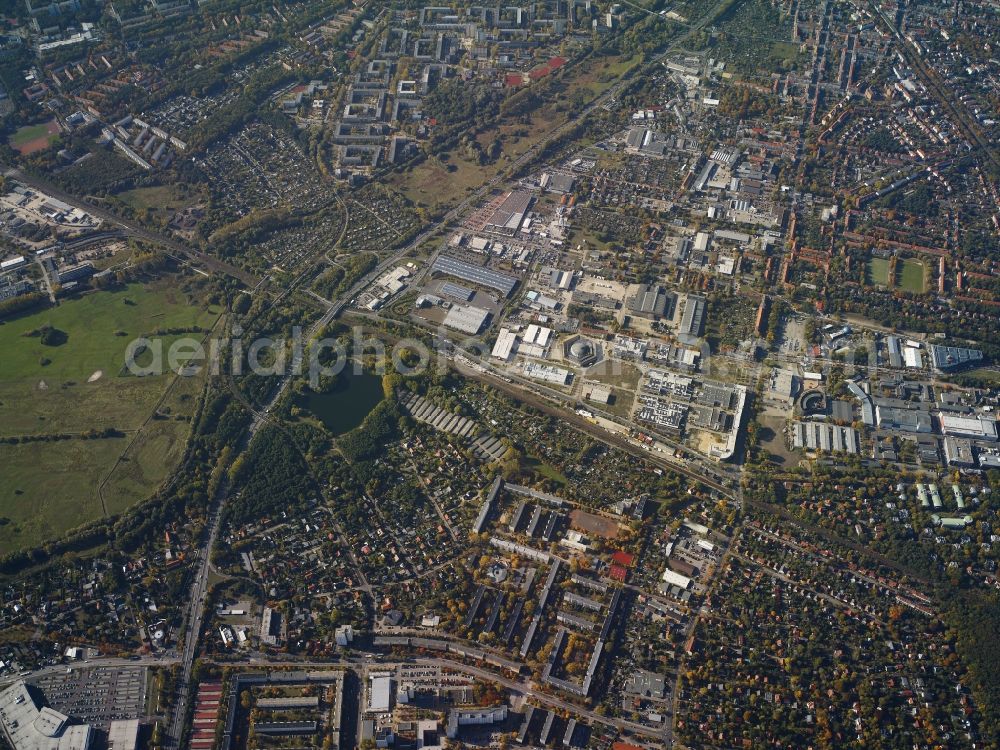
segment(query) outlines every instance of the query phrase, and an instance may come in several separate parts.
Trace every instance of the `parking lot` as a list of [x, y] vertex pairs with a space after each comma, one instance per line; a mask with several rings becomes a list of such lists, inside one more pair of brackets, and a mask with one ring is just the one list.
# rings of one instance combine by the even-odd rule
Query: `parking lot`
[[115, 720], [139, 718], [145, 714], [147, 670], [144, 666], [80, 669], [61, 674], [49, 675], [40, 678], [32, 684], [43, 692], [45, 703], [81, 722], [105, 729]]

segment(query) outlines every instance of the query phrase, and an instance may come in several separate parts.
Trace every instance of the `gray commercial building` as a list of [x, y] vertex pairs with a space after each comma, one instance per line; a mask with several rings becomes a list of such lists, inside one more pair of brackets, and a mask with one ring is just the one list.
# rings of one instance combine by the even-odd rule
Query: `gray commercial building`
[[516, 278], [494, 270], [480, 266], [474, 265], [450, 256], [440, 256], [431, 269], [432, 274], [440, 274], [450, 276], [501, 292], [505, 297], [510, 295], [518, 282]]
[[706, 308], [707, 302], [705, 298], [697, 295], [688, 295], [685, 302], [684, 309], [680, 325], [679, 334], [687, 336], [697, 338], [702, 335], [704, 328]]
[[957, 347], [934, 345], [928, 345], [933, 367], [940, 371], [950, 371], [969, 366], [977, 366], [983, 362], [983, 353], [979, 350]]
[[640, 284], [636, 294], [629, 302], [628, 308], [631, 315], [654, 320], [665, 317], [672, 318], [676, 307], [677, 296], [674, 292], [669, 292], [660, 285], [654, 285]]
[[876, 413], [877, 425], [880, 429], [893, 430], [916, 433], [932, 433], [932, 423], [930, 415], [927, 411], [916, 409], [910, 409], [900, 408], [878, 404], [875, 409]]
[[443, 325], [458, 331], [472, 335], [480, 333], [490, 315], [489, 311], [479, 307], [459, 305], [456, 304], [450, 308], [443, 321]]
[[89, 750], [93, 733], [89, 725], [69, 725], [69, 717], [49, 707], [38, 707], [24, 682], [19, 681], [0, 693], [0, 727], [5, 738], [15, 750]]
[[947, 436], [944, 440], [944, 455], [949, 466], [966, 467], [974, 467], [976, 464], [973, 453], [971, 440]]

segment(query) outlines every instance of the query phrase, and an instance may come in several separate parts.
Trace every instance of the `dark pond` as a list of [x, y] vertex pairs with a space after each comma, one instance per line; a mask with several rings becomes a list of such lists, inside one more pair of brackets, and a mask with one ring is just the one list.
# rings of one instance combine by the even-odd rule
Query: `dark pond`
[[355, 375], [347, 368], [334, 389], [327, 393], [310, 393], [303, 401], [301, 405], [313, 413], [334, 435], [341, 435], [359, 426], [365, 418], [384, 397], [381, 377], [367, 373]]

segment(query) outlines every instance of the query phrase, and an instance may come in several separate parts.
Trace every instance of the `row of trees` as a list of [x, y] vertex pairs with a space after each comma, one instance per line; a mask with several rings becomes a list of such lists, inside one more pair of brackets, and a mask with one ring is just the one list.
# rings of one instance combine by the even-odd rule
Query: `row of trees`
[[44, 292], [37, 291], [0, 301], [0, 319], [12, 316], [19, 313], [34, 309], [47, 302], [48, 298]]

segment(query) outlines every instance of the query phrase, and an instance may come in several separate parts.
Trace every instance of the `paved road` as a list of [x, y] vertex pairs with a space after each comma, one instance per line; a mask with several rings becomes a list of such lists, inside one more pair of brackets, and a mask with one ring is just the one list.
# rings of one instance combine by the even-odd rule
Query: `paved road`
[[178, 746], [192, 690], [191, 679], [194, 658], [204, 615], [204, 609], [210, 571], [210, 555], [216, 541], [220, 525], [222, 506], [228, 491], [228, 483], [223, 483], [213, 500], [208, 519], [209, 529], [205, 543], [201, 548], [197, 571], [192, 582], [187, 614], [185, 618], [186, 628], [181, 655], [182, 672], [178, 682], [174, 714], [167, 728], [167, 738]]
[[[233, 490], [225, 477], [220, 483], [210, 506], [207, 523], [207, 532], [200, 547], [196, 570], [192, 582], [184, 619], [186, 626], [183, 645], [180, 656], [183, 671], [178, 682], [178, 693], [173, 717], [168, 726], [168, 736], [173, 743], [179, 743], [192, 692], [191, 677], [193, 664], [197, 651], [199, 636], [203, 623], [206, 600], [208, 592], [208, 581], [211, 571], [211, 554], [218, 538], [225, 504]], [[295, 371], [294, 366], [289, 371], [265, 408], [259, 411], [253, 411], [252, 421], [239, 446], [238, 455], [244, 453], [249, 447], [253, 439], [268, 420], [270, 412], [291, 380]]]

